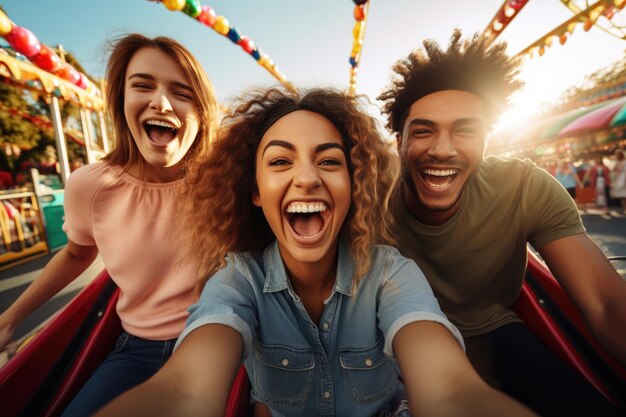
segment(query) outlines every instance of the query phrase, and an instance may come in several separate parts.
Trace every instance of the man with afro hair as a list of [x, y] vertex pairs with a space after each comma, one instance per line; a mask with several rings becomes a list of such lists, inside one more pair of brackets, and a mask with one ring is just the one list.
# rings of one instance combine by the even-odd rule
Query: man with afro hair
[[518, 79], [519, 59], [507, 57], [505, 44], [490, 45], [485, 38], [477, 35], [468, 40], [462, 40], [460, 31], [456, 30], [446, 51], [432, 41], [424, 41], [424, 50], [417, 50], [395, 64], [391, 85], [379, 96], [388, 119], [387, 128], [396, 135], [402, 170], [401, 178], [391, 207], [395, 215], [397, 243], [402, 254], [413, 259], [425, 273], [444, 311], [463, 334], [471, 362], [486, 381], [529, 406], [543, 416], [584, 416], [617, 415], [617, 411], [589, 384], [534, 338], [511, 309], [520, 292], [525, 274], [528, 242], [539, 252], [603, 346], [621, 362], [626, 364], [626, 284], [585, 231], [573, 200], [557, 181], [530, 161], [483, 155], [487, 136], [497, 118], [507, 107], [508, 98], [523, 85]]

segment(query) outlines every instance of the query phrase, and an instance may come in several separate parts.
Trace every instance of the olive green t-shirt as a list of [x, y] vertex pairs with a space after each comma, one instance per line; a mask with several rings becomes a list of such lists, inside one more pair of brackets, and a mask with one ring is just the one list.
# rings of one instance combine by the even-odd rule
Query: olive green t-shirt
[[507, 159], [491, 156], [484, 159], [475, 175], [470, 179], [463, 192], [459, 209], [451, 219], [439, 226], [428, 226], [417, 221], [402, 202], [401, 192], [396, 190], [391, 206], [395, 216], [395, 234], [400, 252], [415, 261], [425, 274], [443, 310], [465, 337], [486, 333], [507, 323], [520, 321], [510, 307], [518, 297], [524, 278], [527, 259], [527, 242], [537, 249], [556, 239], [585, 232], [576, 206], [564, 188], [551, 176], [529, 160]]

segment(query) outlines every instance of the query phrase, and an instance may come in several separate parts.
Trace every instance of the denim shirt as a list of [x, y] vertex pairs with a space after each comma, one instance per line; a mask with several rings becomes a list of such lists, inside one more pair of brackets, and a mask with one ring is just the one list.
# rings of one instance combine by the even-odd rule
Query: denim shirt
[[372, 249], [372, 268], [353, 291], [352, 278], [355, 265], [347, 245], [339, 243], [336, 281], [329, 297], [324, 301], [325, 307], [319, 323], [313, 323], [300, 300], [291, 287], [276, 241], [261, 254], [239, 253], [229, 256], [228, 266], [218, 272], [207, 282], [198, 303], [189, 308], [191, 314], [177, 345], [191, 332], [201, 326], [216, 323], [231, 327], [240, 333], [244, 342], [244, 363], [252, 384], [252, 399], [266, 404], [274, 416], [371, 416], [382, 410], [388, 410], [401, 387], [392, 348], [393, 337], [404, 325], [421, 320], [438, 322], [445, 326], [463, 346], [461, 335], [443, 314], [423, 274], [413, 261], [401, 256], [396, 249], [388, 246], [377, 246]]

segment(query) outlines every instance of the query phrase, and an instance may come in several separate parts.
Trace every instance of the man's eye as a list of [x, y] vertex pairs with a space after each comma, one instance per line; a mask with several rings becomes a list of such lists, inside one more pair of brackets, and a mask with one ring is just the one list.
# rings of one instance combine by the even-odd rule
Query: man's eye
[[465, 128], [461, 128], [457, 129], [457, 133], [464, 135], [474, 135], [477, 133], [476, 129], [467, 127], [463, 127]]
[[411, 132], [412, 136], [422, 136], [427, 135], [431, 133], [431, 130], [427, 129], [416, 129]]

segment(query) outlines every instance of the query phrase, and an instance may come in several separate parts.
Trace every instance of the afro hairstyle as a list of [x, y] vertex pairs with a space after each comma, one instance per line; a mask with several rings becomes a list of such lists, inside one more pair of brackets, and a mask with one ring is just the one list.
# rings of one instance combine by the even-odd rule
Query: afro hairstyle
[[442, 50], [434, 40], [424, 40], [424, 50], [419, 49], [409, 54], [407, 58], [399, 60], [393, 67], [394, 74], [390, 86], [377, 97], [383, 103], [383, 112], [389, 118], [386, 126], [391, 132], [400, 133], [411, 105], [419, 99], [435, 92], [447, 90], [459, 90], [468, 92], [479, 96], [485, 105], [486, 115], [490, 124], [494, 122], [501, 113], [507, 109], [509, 97], [524, 85], [517, 77], [521, 61], [520, 57], [509, 57], [506, 53], [506, 43], [498, 43], [491, 46], [488, 38], [475, 34], [470, 40], [461, 40], [461, 30], [455, 29], [447, 50]]

